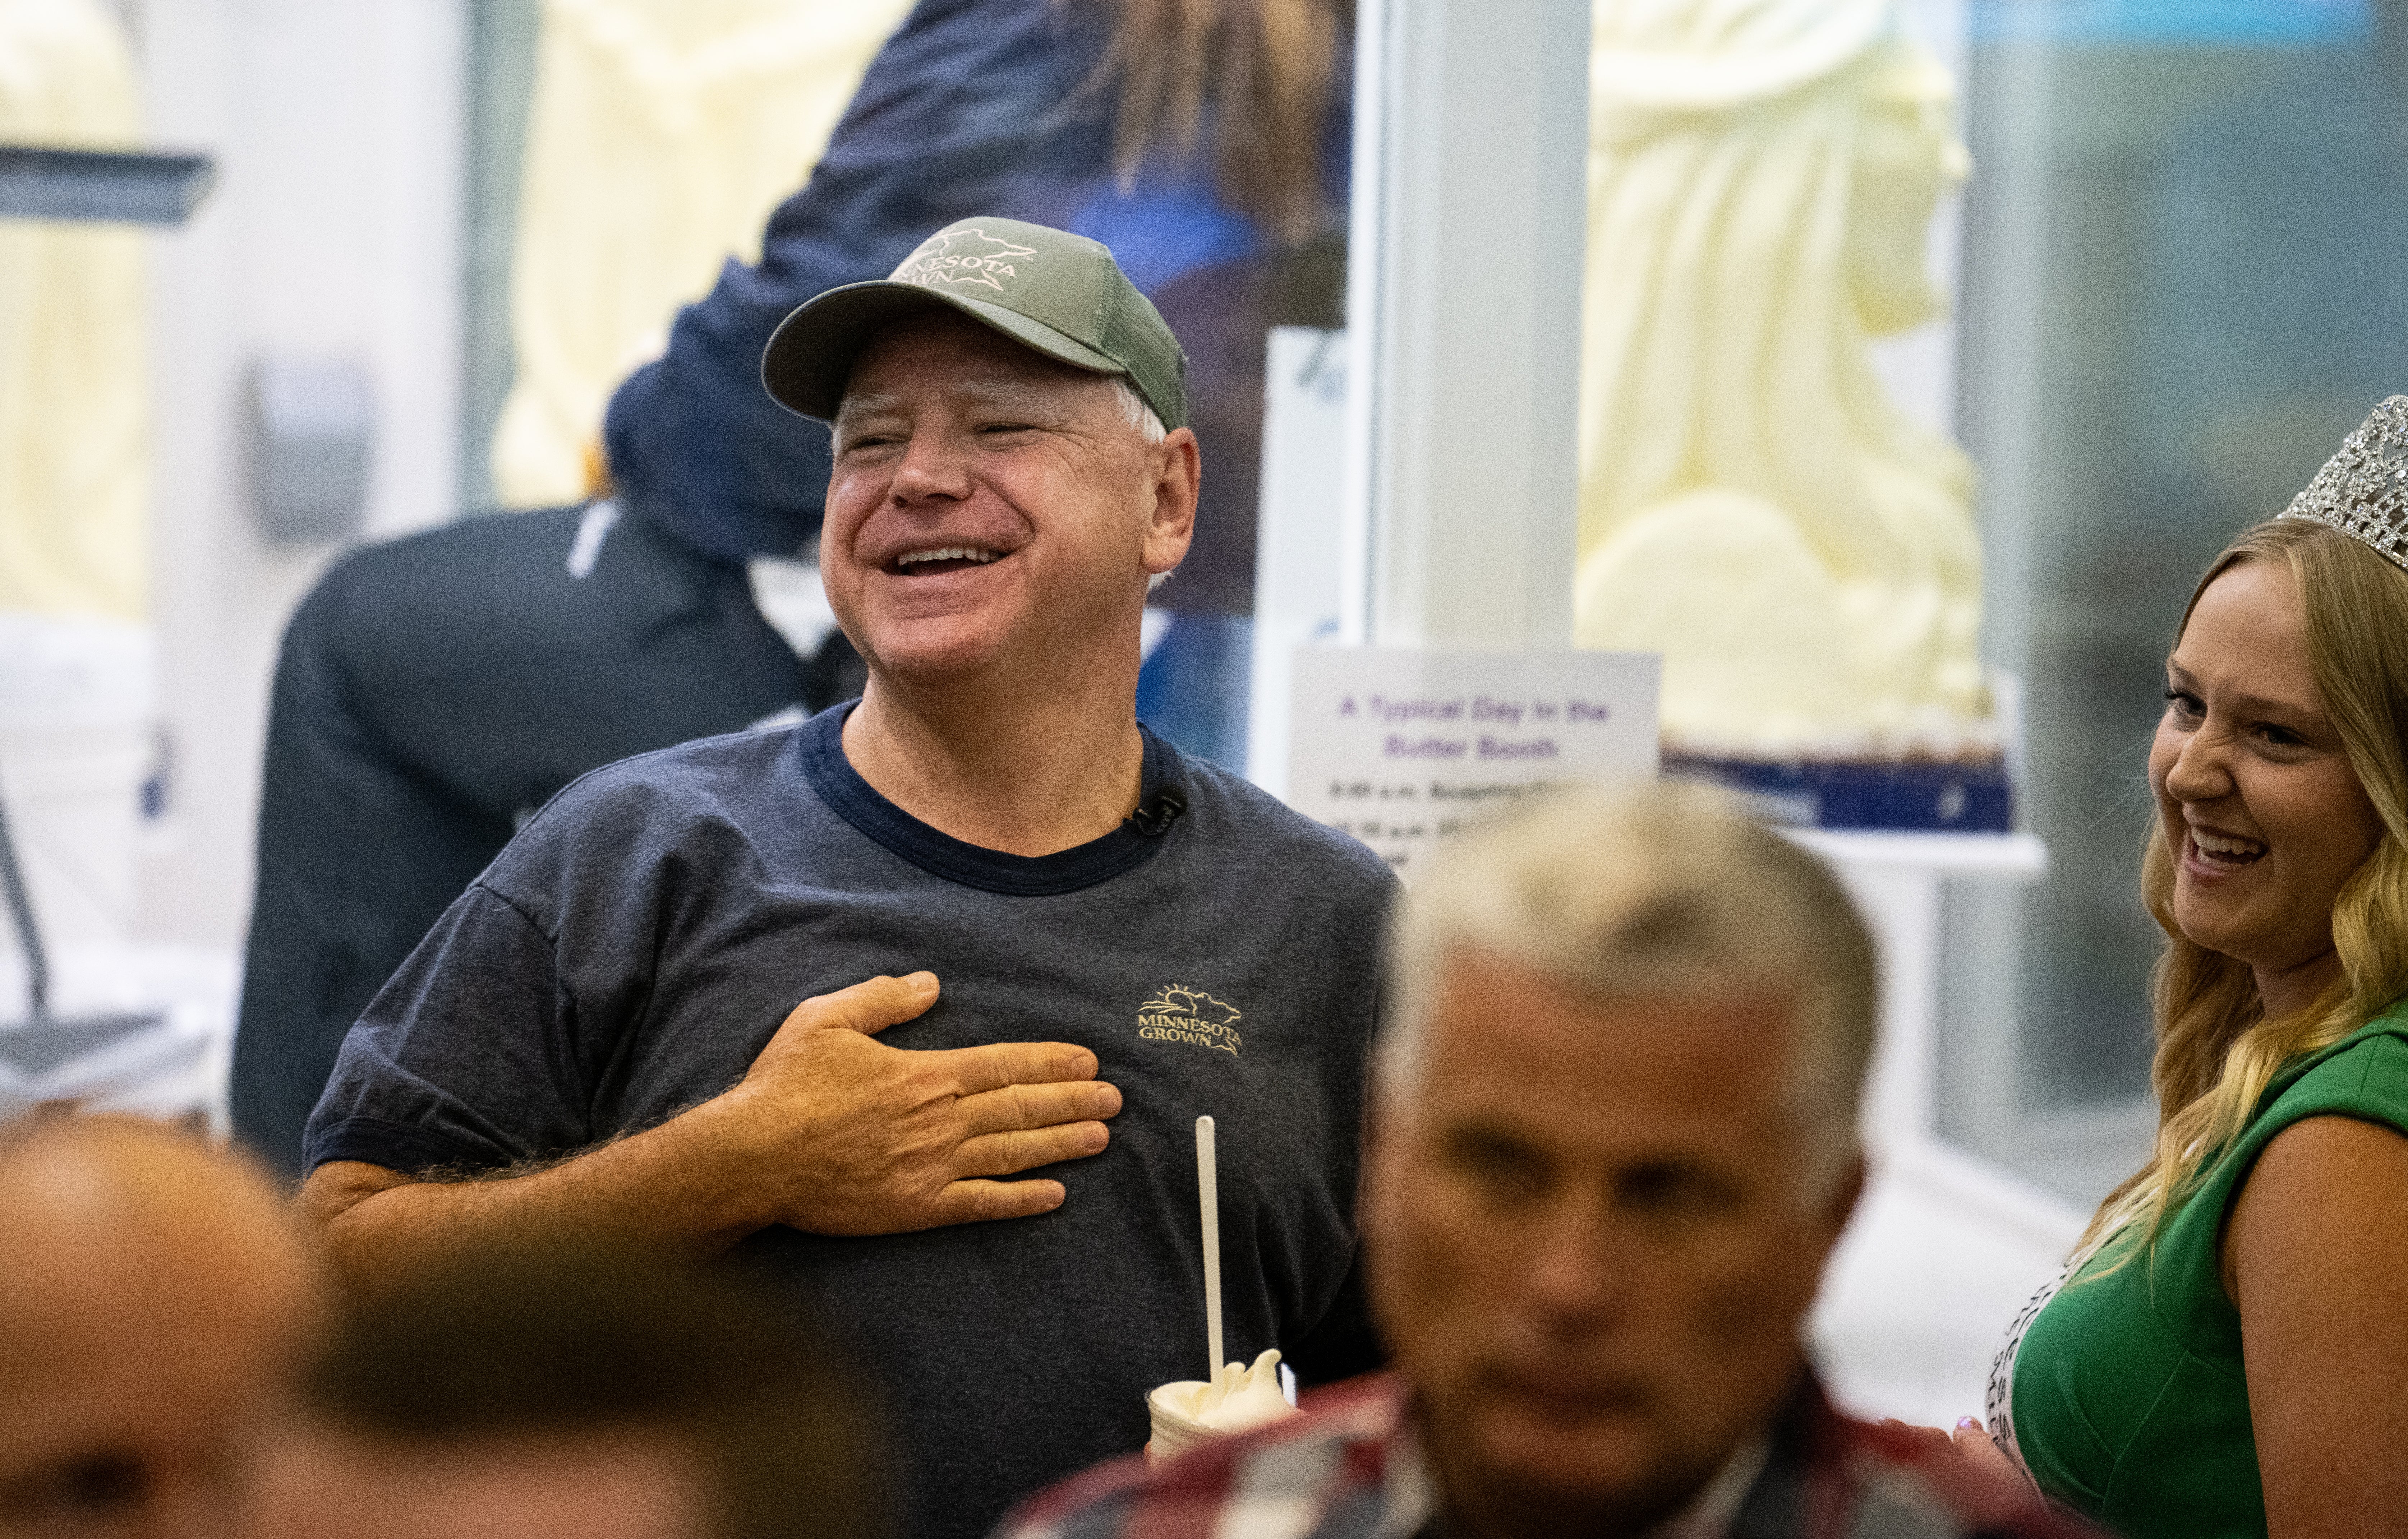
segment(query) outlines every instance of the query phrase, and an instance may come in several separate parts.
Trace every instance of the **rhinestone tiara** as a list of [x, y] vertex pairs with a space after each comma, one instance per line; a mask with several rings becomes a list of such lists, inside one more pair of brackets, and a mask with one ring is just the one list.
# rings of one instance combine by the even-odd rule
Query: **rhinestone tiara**
[[2402, 569], [2408, 571], [2408, 395], [2394, 395], [2381, 402], [2280, 516], [2317, 520], [2352, 535]]

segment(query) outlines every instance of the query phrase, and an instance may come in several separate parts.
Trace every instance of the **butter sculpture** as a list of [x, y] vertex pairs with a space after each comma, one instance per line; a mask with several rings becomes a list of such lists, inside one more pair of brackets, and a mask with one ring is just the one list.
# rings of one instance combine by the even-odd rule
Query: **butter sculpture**
[[631, 370], [660, 351], [677, 307], [708, 293], [726, 259], [755, 263], [767, 214], [806, 180], [879, 49], [909, 10], [908, 0], [542, 0], [511, 255], [510, 312], [514, 377], [489, 449], [499, 504], [528, 509], [583, 500], [599, 478], [602, 416], [612, 392]]
[[[149, 620], [150, 552], [150, 292], [143, 231], [125, 225], [0, 219], [0, 609], [136, 622]], [[107, 150], [135, 149], [141, 135], [140, 71], [115, 8], [98, 0], [10, 0], [0, 4], [0, 142]]]
[[1668, 752], [1722, 759], [1988, 759], [2000, 746], [1976, 648], [1981, 564], [1969, 458], [1892, 403], [1867, 355], [1867, 339], [1921, 325], [1945, 307], [1928, 276], [1926, 235], [1940, 196], [1971, 172], [1954, 126], [1955, 84], [1936, 57], [1899, 36], [1894, 0], [1596, 0], [1582, 394], [1577, 639], [1584, 647], [1663, 652], [1662, 726]]

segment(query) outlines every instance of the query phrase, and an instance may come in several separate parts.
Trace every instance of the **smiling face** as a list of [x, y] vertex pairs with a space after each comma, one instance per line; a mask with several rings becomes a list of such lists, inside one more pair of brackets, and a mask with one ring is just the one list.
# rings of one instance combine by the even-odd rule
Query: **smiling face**
[[1137, 626], [1150, 576], [1170, 570], [1187, 550], [1199, 474], [1195, 437], [1183, 428], [1151, 445], [1129, 420], [1111, 378], [1054, 363], [958, 314], [938, 311], [899, 321], [877, 335], [853, 364], [835, 428], [835, 459], [820, 558], [830, 604], [877, 674], [912, 683], [1024, 681], [1042, 688], [1067, 669], [1092, 666], [1105, 646], [1135, 675]]
[[1428, 1020], [1417, 1091], [1380, 1107], [1366, 1222], [1374, 1298], [1382, 1326], [1427, 1417], [1431, 1454], [1451, 1503], [1474, 1532], [1642, 1526], [1687, 1502], [1738, 1446], [1765, 1426], [1801, 1364], [1799, 1327], [1857, 1189], [1854, 1176], [1804, 1197], [1799, 1171], [1817, 1165], [1791, 1070], [1794, 1027], [1786, 1000], [1749, 997], [1592, 1002], [1526, 968], [1466, 953], [1453, 959]]
[[2299, 588], [2286, 563], [2252, 558], [2229, 567], [2200, 593], [2167, 668], [2167, 704], [2152, 746], [2148, 775], [2175, 872], [2172, 900], [2174, 920], [2189, 940], [2251, 964], [2274, 1012], [2282, 979], [2332, 965], [2331, 913], [2336, 894], [2376, 846], [2382, 828], [2328, 716], [2312, 669]]

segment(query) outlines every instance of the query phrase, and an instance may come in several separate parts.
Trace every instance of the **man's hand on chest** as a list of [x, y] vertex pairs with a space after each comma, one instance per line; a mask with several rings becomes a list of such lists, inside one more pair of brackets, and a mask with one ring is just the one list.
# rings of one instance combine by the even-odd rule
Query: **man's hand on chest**
[[768, 1221], [827, 1236], [889, 1233], [1049, 1212], [1064, 1201], [1064, 1187], [1051, 1180], [1000, 1181], [996, 1177], [1101, 1152], [1110, 1139], [1102, 1120], [1121, 1109], [1119, 1090], [1095, 1079], [1098, 1060], [1086, 1048], [1061, 1043], [1000, 1043], [951, 1050], [906, 1051], [874, 1041], [876, 1032], [922, 1015], [939, 997], [938, 979], [924, 971], [905, 977], [880, 976], [796, 1005], [738, 1086], [706, 1108], [730, 1179], [755, 1184]]

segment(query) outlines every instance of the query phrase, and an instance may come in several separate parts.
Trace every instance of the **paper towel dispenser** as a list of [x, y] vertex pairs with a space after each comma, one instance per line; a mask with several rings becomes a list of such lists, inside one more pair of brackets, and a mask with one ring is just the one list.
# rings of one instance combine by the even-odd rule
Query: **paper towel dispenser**
[[372, 396], [365, 368], [355, 360], [266, 358], [254, 364], [248, 396], [254, 499], [263, 535], [275, 544], [339, 541], [358, 534], [364, 520], [374, 416]]

